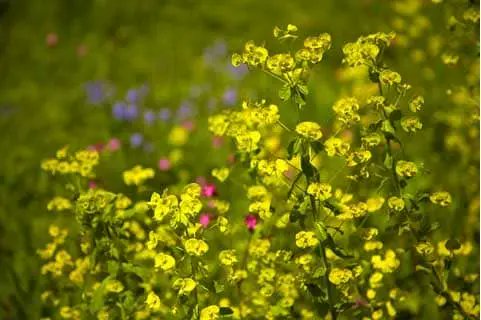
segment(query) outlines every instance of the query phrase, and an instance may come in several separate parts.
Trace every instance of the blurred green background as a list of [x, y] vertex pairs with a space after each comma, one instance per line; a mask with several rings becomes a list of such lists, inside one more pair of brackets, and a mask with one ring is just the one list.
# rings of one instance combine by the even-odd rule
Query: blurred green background
[[[273, 80], [263, 76], [237, 73], [228, 67], [230, 54], [241, 49], [246, 40], [252, 39], [259, 43], [272, 38], [272, 27], [296, 24], [303, 35], [327, 32], [332, 35], [334, 45], [313, 76], [309, 105], [313, 106], [303, 117], [326, 123], [331, 119], [330, 108], [337, 96], [353, 91], [355, 80], [344, 80], [341, 73], [342, 45], [364, 34], [395, 30], [399, 39], [387, 54], [388, 62], [425, 98], [427, 107], [423, 115], [426, 131], [408, 150], [425, 161], [425, 167], [444, 175], [431, 175], [426, 182], [444, 186], [453, 194], [455, 201], [450, 213], [442, 218], [442, 223], [452, 235], [476, 239], [479, 228], [464, 228], [468, 224], [478, 224], [479, 196], [479, 125], [476, 116], [479, 112], [479, 24], [471, 26], [461, 20], [466, 8], [480, 6], [476, 1], [389, 1], [360, 0], [356, 1], [222, 1], [176, 1], [52, 0], [48, 1], [0, 0], [0, 191], [0, 319], [39, 319], [41, 314], [39, 260], [34, 252], [46, 242], [46, 228], [54, 217], [44, 208], [53, 191], [39, 163], [64, 145], [80, 148], [117, 138], [122, 141], [122, 149], [105, 169], [106, 182], [121, 184], [119, 172], [137, 163], [156, 168], [158, 159], [168, 152], [165, 141], [169, 126], [176, 121], [193, 120], [198, 130], [186, 155], [186, 170], [198, 175], [204, 174], [215, 164], [222, 163], [227, 155], [221, 153], [206, 160], [197, 156], [210, 138], [206, 126], [209, 112], [235, 104], [244, 96], [268, 97], [279, 104]], [[135, 121], [118, 121], [112, 108], [129, 90], [146, 86], [148, 91]], [[461, 61], [454, 65], [446, 64], [442, 57], [443, 52], [458, 55]], [[133, 133], [142, 135], [143, 147], [138, 147]], [[154, 111], [156, 124], [152, 125], [146, 114]], [[452, 23], [453, 15], [463, 24]], [[284, 115], [292, 114], [292, 110], [281, 110]], [[175, 115], [166, 120], [168, 112]]]

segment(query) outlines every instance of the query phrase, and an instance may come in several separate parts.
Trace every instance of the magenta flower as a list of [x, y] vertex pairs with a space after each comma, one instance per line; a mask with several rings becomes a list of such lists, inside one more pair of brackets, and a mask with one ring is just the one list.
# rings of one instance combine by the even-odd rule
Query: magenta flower
[[111, 138], [107, 143], [107, 149], [110, 151], [116, 151], [121, 148], [121, 143], [119, 139], [117, 138]]
[[170, 160], [164, 157], [159, 159], [158, 166], [161, 171], [167, 171], [171, 168], [171, 164]]
[[95, 181], [91, 180], [90, 180], [88, 184], [89, 189], [93, 189], [97, 188], [97, 183]]
[[252, 214], [248, 214], [245, 218], [245, 220], [244, 221], [249, 231], [253, 231], [256, 227], [257, 223], [257, 218], [256, 216]]
[[212, 139], [212, 144], [214, 148], [220, 148], [222, 145], [224, 141], [224, 139], [222, 137], [218, 136], [214, 136]]
[[214, 184], [208, 183], [203, 186], [202, 187], [202, 195], [209, 198], [215, 196], [216, 194], [216, 187]]
[[205, 228], [208, 226], [211, 220], [212, 216], [210, 213], [204, 213], [200, 215], [199, 219], [199, 223]]

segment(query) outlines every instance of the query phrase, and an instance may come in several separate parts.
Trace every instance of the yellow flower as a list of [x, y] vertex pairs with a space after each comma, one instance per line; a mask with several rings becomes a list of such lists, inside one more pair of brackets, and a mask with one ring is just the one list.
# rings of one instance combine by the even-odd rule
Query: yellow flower
[[302, 122], [297, 125], [295, 129], [298, 134], [310, 140], [316, 141], [317, 140], [321, 139], [323, 135], [321, 129], [320, 125], [314, 122], [309, 122], [305, 121], [307, 122]]
[[162, 253], [160, 253], [155, 256], [154, 261], [155, 259], [155, 268], [160, 268], [165, 271], [173, 269], [175, 267], [176, 263], [175, 259], [170, 255]]
[[313, 232], [307, 231], [301, 231], [296, 234], [295, 239], [296, 237], [296, 245], [300, 248], [304, 248], [313, 247], [319, 244], [319, 240], [318, 240]]
[[203, 255], [208, 251], [209, 247], [205, 241], [192, 238], [184, 242], [184, 246], [188, 254], [192, 255], [199, 256]]
[[388, 207], [398, 212], [403, 210], [405, 206], [404, 200], [398, 197], [393, 196], [388, 199]]
[[112, 292], [117, 293], [121, 292], [124, 290], [124, 286], [123, 285], [120, 281], [116, 280], [112, 280], [108, 281], [105, 287], [108, 292]]
[[401, 83], [401, 77], [399, 74], [399, 73], [389, 70], [383, 70], [380, 74], [379, 79], [380, 77], [381, 82], [388, 84], [388, 85], [399, 84]]
[[407, 161], [401, 160], [396, 163], [396, 172], [399, 176], [404, 177], [413, 177], [417, 174], [418, 170], [418, 169], [415, 163]]
[[328, 156], [331, 157], [336, 156], [334, 155], [346, 156], [350, 148], [350, 145], [346, 142], [339, 138], [331, 137], [325, 141], [324, 146]]
[[395, 252], [392, 250], [387, 250], [385, 254], [384, 259], [381, 258], [381, 256], [377, 255], [372, 256], [371, 261], [371, 263], [374, 268], [379, 270], [384, 273], [390, 273], [392, 272], [399, 267], [400, 263], [396, 256]]
[[151, 292], [147, 295], [146, 302], [146, 303], [149, 309], [153, 311], [157, 311], [160, 310], [161, 304], [160, 298], [153, 292]]
[[72, 204], [71, 203], [68, 199], [62, 197], [58, 197], [58, 196], [54, 198], [48, 203], [47, 208], [50, 211], [54, 210], [59, 211], [67, 210], [72, 208]]
[[350, 281], [353, 277], [352, 271], [348, 269], [342, 268], [333, 268], [330, 272], [328, 278], [330, 282], [337, 286], [344, 284], [345, 284]]
[[220, 308], [216, 305], [210, 305], [210, 306], [203, 308], [200, 313], [200, 320], [216, 320], [219, 318], [220, 314]]
[[313, 196], [317, 199], [315, 200], [323, 201], [329, 199], [332, 195], [331, 190], [332, 192], [332, 188], [330, 184], [324, 183], [310, 183], [307, 189], [307, 193]]
[[170, 132], [168, 138], [169, 143], [175, 146], [181, 146], [185, 144], [187, 142], [188, 138], [188, 130], [181, 126], [175, 126]]
[[367, 211], [370, 212], [374, 212], [380, 210], [383, 205], [385, 201], [383, 197], [372, 197], [374, 198], [370, 198], [366, 201], [367, 207]]
[[185, 293], [189, 293], [195, 289], [197, 285], [197, 284], [193, 279], [189, 278], [180, 278], [176, 280], [175, 280], [173, 284], [173, 288], [178, 290], [178, 294], [180, 295], [184, 295]]
[[235, 250], [224, 250], [220, 252], [218, 257], [221, 263], [226, 266], [231, 266], [234, 264], [238, 261]]
[[153, 178], [155, 174], [153, 169], [149, 168], [145, 168], [145, 170], [142, 166], [138, 165], [133, 168], [129, 170], [123, 172], [123, 178], [126, 185], [134, 185], [139, 186], [143, 184], [147, 179], [149, 179]]
[[439, 192], [436, 192], [430, 195], [430, 201], [435, 204], [437, 204], [443, 207], [446, 207], [450, 205], [452, 201], [451, 195], [447, 192], [443, 191]]
[[229, 169], [224, 167], [225, 168], [216, 169], [218, 168], [213, 169], [211, 173], [213, 177], [217, 178], [220, 182], [224, 182], [227, 178], [229, 175]]

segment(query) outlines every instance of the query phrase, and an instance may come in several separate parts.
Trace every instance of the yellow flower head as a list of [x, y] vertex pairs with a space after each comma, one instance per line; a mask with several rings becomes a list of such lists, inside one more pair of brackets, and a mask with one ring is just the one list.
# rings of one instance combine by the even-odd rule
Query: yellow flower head
[[208, 251], [209, 247], [205, 241], [192, 238], [190, 239], [189, 239], [184, 242], [184, 246], [186, 250], [189, 255], [200, 256], [204, 255], [207, 251]]
[[314, 232], [308, 231], [301, 231], [297, 233], [295, 237], [296, 241], [296, 245], [300, 248], [304, 248], [313, 247], [319, 244], [319, 240], [315, 236]]
[[316, 141], [322, 138], [323, 134], [322, 134], [320, 125], [314, 122], [310, 122], [306, 121], [298, 124], [295, 129], [298, 134], [310, 140]]

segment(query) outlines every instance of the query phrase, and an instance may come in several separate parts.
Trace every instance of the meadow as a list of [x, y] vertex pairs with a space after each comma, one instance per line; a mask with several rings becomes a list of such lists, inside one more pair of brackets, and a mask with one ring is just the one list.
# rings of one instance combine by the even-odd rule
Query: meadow
[[63, 1], [2, 0], [0, 4], [0, 264], [0, 319], [479, 319], [479, 2], [475, 0], [311, 1], [126, 1], [99, 0]]

